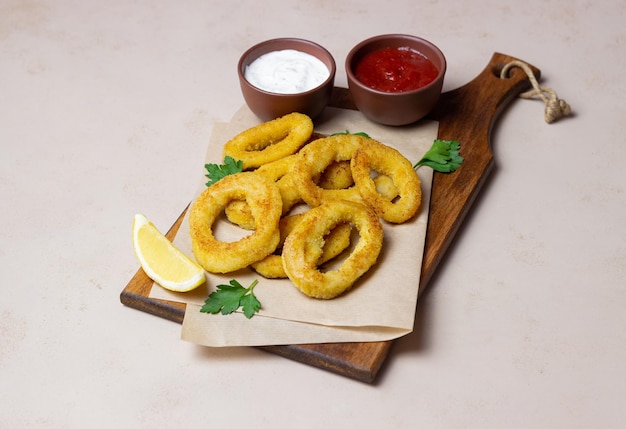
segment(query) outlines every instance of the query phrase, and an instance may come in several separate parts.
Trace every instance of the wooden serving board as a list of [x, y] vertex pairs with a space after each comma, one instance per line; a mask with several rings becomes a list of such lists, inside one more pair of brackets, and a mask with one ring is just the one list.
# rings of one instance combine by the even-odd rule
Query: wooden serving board
[[[424, 291], [485, 181], [493, 165], [490, 137], [492, 127], [502, 110], [518, 95], [531, 86], [523, 70], [513, 68], [506, 79], [500, 79], [500, 72], [506, 64], [517, 59], [500, 53], [495, 53], [486, 67], [474, 80], [461, 87], [443, 94], [428, 118], [439, 121], [438, 138], [461, 141], [461, 155], [466, 159], [459, 169], [451, 174], [434, 173], [429, 216], [419, 290], [420, 294]], [[367, 383], [374, 381], [394, 341], [383, 342], [313, 344], [301, 345], [268, 346], [259, 348], [299, 362], [323, 369]], [[121, 293], [120, 298], [124, 305], [180, 323], [184, 320], [185, 304], [149, 298], [152, 282], [140, 268]], [[356, 110], [348, 89], [335, 87], [331, 106]], [[168, 238], [173, 239], [184, 216], [185, 210], [167, 233]], [[536, 67], [530, 66], [538, 80], [541, 73]]]

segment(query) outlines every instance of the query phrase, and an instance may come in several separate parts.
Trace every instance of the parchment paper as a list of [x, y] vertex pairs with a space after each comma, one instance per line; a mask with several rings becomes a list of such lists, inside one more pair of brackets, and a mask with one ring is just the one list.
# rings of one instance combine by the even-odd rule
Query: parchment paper
[[[186, 293], [173, 293], [154, 284], [149, 297], [187, 303], [182, 329], [181, 339], [206, 346], [256, 346], [271, 345], [379, 341], [390, 340], [410, 333], [413, 329], [427, 223], [432, 175], [432, 169], [419, 168], [423, 196], [420, 210], [414, 219], [398, 226], [383, 221], [384, 235], [383, 250], [376, 265], [346, 294], [332, 300], [319, 300], [307, 297], [294, 287], [289, 280], [267, 280], [248, 268], [224, 275], [207, 274], [207, 283], [194, 291]], [[325, 134], [347, 131], [354, 132], [365, 132], [374, 138], [399, 150], [413, 163], [417, 162], [430, 147], [437, 136], [438, 122], [424, 120], [411, 127], [388, 127], [375, 124], [364, 118], [360, 112], [328, 107], [316, 122], [315, 131]], [[254, 291], [263, 307], [251, 320], [239, 313], [226, 316], [201, 313], [200, 308], [209, 294], [220, 284], [227, 284], [233, 278], [246, 287], [256, 278], [259, 282]], [[206, 163], [222, 163], [222, 146], [234, 136], [261, 121], [244, 105], [230, 123], [215, 123], [206, 155]], [[193, 259], [188, 223], [186, 216], [173, 243]], [[225, 221], [217, 225], [216, 238], [229, 237], [231, 226]], [[198, 172], [199, 184], [194, 199], [205, 187], [203, 163]]]

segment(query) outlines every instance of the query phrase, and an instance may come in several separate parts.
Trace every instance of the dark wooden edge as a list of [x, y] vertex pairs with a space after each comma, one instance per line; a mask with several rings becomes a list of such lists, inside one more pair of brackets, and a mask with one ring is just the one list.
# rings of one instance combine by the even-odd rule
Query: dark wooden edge
[[[430, 280], [491, 170], [493, 158], [489, 138], [493, 124], [501, 112], [517, 94], [529, 87], [527, 79], [518, 72], [513, 71], [508, 79], [499, 79], [498, 72], [505, 64], [517, 59], [495, 52], [489, 64], [477, 78], [463, 87], [444, 93], [429, 118], [440, 122], [438, 138], [462, 141], [461, 155], [466, 157], [462, 167], [453, 174], [434, 174], [422, 272], [419, 290], [421, 294]], [[363, 343], [333, 343], [300, 345], [266, 346], [258, 348], [287, 358], [367, 383], [373, 383], [393, 345], [393, 341]], [[120, 294], [121, 303], [132, 308], [179, 323], [184, 320], [185, 304], [149, 298], [152, 281], [140, 268]], [[330, 106], [356, 110], [349, 91], [345, 88], [335, 88]], [[165, 235], [172, 241], [184, 217], [186, 208]], [[459, 124], [458, 117], [472, 117], [472, 121]], [[541, 71], [531, 65], [538, 79]], [[355, 344], [359, 346], [355, 354]]]
[[[484, 184], [493, 166], [493, 156], [490, 137], [493, 126], [500, 115], [513, 99], [531, 86], [523, 70], [513, 68], [506, 79], [500, 79], [500, 72], [505, 65], [518, 59], [501, 53], [494, 53], [489, 63], [477, 77], [467, 84], [452, 91], [444, 93], [429, 117], [440, 122], [438, 138], [445, 140], [456, 140], [461, 142], [461, 155], [465, 158], [460, 168], [452, 174], [434, 173], [429, 216], [420, 284], [420, 294], [424, 291]], [[540, 79], [540, 70], [529, 64], [536, 77]], [[472, 118], [467, 121], [460, 121], [459, 118]]]

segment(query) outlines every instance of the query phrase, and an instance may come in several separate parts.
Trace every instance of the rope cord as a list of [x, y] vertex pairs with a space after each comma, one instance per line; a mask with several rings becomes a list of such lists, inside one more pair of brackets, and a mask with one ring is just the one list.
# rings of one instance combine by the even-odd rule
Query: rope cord
[[544, 115], [545, 123], [551, 123], [571, 113], [571, 108], [565, 100], [559, 98], [556, 92], [552, 88], [540, 86], [531, 68], [525, 63], [518, 61], [512, 61], [504, 66], [501, 72], [501, 78], [506, 78], [509, 70], [514, 67], [520, 67], [527, 75], [533, 88], [530, 90], [520, 94], [520, 98], [530, 99], [536, 97], [541, 98], [546, 105]]

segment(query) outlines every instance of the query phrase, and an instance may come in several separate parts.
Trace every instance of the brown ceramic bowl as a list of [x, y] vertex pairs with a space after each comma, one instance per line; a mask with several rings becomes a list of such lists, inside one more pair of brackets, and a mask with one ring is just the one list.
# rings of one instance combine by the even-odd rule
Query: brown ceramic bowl
[[[395, 126], [411, 124], [426, 116], [436, 104], [440, 96], [446, 70], [446, 60], [440, 49], [430, 42], [415, 36], [398, 34], [376, 36], [363, 41], [354, 47], [349, 53], [346, 59], [346, 69], [349, 88], [356, 106], [368, 119], [382, 124]], [[368, 87], [355, 77], [355, 68], [366, 54], [388, 47], [392, 48], [407, 47], [416, 50], [429, 59], [438, 70], [438, 74], [434, 81], [420, 88], [403, 92], [385, 92]]]
[[[241, 57], [238, 64], [238, 73], [241, 89], [245, 100], [250, 109], [262, 120], [267, 121], [294, 112], [302, 113], [314, 118], [320, 114], [328, 103], [333, 89], [336, 70], [336, 65], [333, 57], [325, 48], [311, 41], [294, 38], [279, 38], [262, 42], [248, 49]], [[251, 84], [245, 77], [246, 68], [259, 57], [270, 52], [283, 50], [295, 50], [315, 56], [328, 68], [329, 77], [315, 88], [301, 92], [289, 94], [279, 93], [261, 89]]]

